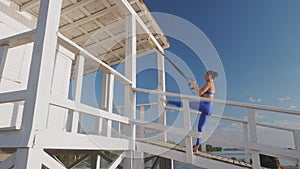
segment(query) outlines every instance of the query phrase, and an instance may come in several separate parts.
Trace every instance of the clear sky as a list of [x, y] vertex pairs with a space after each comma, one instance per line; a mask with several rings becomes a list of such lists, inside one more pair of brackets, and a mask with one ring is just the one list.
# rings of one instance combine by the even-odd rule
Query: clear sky
[[[249, 1], [235, 0], [195, 0], [191, 1], [175, 0], [144, 0], [151, 12], [162, 12], [178, 16], [192, 23], [205, 33], [216, 49], [222, 62], [226, 74], [227, 86], [227, 99], [235, 101], [266, 105], [291, 109], [300, 109], [300, 92], [299, 88], [300, 84], [300, 14], [300, 1], [296, 0], [253, 0]], [[256, 117], [257, 121], [271, 124], [300, 129], [300, 121], [299, 117], [276, 114], [268, 112], [257, 112]], [[198, 67], [204, 66], [192, 61], [194, 54], [190, 50], [175, 39], [169, 38], [171, 46], [167, 51], [174, 53], [182, 59], [189, 66], [192, 71], [198, 71]], [[281, 139], [286, 138], [293, 139], [288, 133], [275, 133], [271, 134], [268, 130], [258, 128], [259, 134], [264, 135], [270, 133], [264, 138], [260, 138], [262, 142], [274, 141], [274, 144], [286, 147], [291, 146], [292, 142]], [[167, 90], [175, 92], [178, 87], [173, 83], [172, 79], [167, 76]], [[245, 113], [238, 114], [231, 111], [236, 109], [226, 108], [224, 114], [236, 117], [244, 117]], [[202, 76], [196, 77], [198, 82], [203, 81]], [[142, 84], [141, 86], [152, 86], [148, 83]], [[236, 123], [226, 127], [235, 127]]]
[[[172, 14], [185, 19], [197, 26], [201, 30], [203, 31], [213, 44], [219, 54], [225, 70], [227, 82], [227, 96], [229, 100], [241, 101], [246, 102], [255, 101], [259, 103], [287, 108], [296, 108], [300, 106], [300, 92], [299, 88], [300, 84], [300, 9], [300, 1], [294, 0], [285, 1], [281, 0], [255, 0], [251, 1], [231, 0], [195, 0], [191, 1], [173, 0], [144, 0], [151, 12], [162, 12]], [[174, 51], [180, 56], [186, 56], [182, 50], [176, 49], [177, 42], [169, 38], [171, 45], [170, 51]], [[189, 67], [197, 67], [191, 61]]]

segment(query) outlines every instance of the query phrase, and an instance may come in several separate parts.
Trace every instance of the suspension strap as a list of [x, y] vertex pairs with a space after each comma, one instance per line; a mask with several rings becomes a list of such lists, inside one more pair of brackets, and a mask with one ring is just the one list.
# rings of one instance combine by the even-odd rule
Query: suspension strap
[[153, 41], [152, 41], [150, 36], [149, 35], [147, 39], [148, 41], [154, 49], [162, 55], [163, 55], [166, 60], [173, 66], [180, 75], [182, 75], [182, 77], [184, 77], [187, 81], [191, 81], [193, 79], [191, 78], [190, 78], [184, 74], [184, 72], [173, 62], [172, 61], [172, 60], [167, 57], [164, 53], [161, 52], [163, 51], [160, 51]]

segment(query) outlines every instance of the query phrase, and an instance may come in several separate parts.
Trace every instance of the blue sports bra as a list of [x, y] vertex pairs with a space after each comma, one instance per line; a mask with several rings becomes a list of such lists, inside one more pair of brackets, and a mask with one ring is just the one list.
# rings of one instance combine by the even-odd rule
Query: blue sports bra
[[215, 93], [214, 92], [206, 91], [203, 95], [207, 94], [208, 95], [214, 95]]

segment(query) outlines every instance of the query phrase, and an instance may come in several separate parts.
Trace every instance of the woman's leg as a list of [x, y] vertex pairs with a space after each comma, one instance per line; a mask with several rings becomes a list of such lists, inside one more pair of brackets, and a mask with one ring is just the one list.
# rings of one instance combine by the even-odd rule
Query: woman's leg
[[195, 110], [199, 111], [200, 107], [200, 102], [196, 101], [190, 101], [189, 103], [189, 107]]
[[[208, 118], [208, 115], [207, 114], [202, 112], [199, 119], [198, 126], [198, 132], [202, 133], [200, 132], [202, 132]], [[197, 138], [196, 145], [197, 146], [199, 147], [201, 143], [201, 138]]]
[[167, 104], [176, 105], [174, 106], [181, 107], [182, 106], [182, 102], [180, 101], [167, 100]]
[[[199, 111], [200, 106], [200, 102], [196, 101], [190, 101], [189, 103], [189, 107], [195, 110], [198, 110]], [[174, 105], [178, 107], [182, 107], [183, 105], [181, 101], [179, 101], [167, 100], [167, 104], [169, 104]]]

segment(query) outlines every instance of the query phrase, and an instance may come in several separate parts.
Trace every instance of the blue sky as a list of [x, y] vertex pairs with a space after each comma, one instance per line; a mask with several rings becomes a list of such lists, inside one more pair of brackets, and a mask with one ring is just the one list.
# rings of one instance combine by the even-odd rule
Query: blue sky
[[[224, 1], [218, 0], [185, 1], [177, 0], [144, 0], [151, 12], [162, 12], [172, 14], [178, 16], [187, 20], [195, 25], [206, 34], [216, 49], [223, 64], [225, 70], [227, 82], [227, 99], [232, 100], [246, 102], [256, 102], [259, 104], [263, 104], [287, 108], [300, 106], [300, 90], [298, 89], [300, 85], [300, 51], [300, 1], [292, 0], [288, 1], [276, 0], [272, 1], [264, 0], [245, 1], [237, 0], [228, 0]], [[171, 48], [167, 49], [175, 53], [179, 56], [185, 56], [185, 50], [176, 49], [178, 43], [170, 38]], [[190, 67], [196, 67], [199, 66], [187, 61]], [[280, 98], [288, 98], [281, 101], [279, 101]], [[203, 80], [199, 77], [198, 81]]]
[[[214, 46], [218, 53], [226, 73], [227, 89], [227, 100], [252, 103], [292, 109], [300, 109], [300, 92], [299, 88], [300, 84], [300, 17], [300, 1], [294, 0], [285, 1], [281, 0], [255, 0], [251, 1], [231, 0], [196, 0], [192, 1], [172, 0], [144, 0], [151, 12], [162, 12], [178, 16], [192, 23], [205, 33]], [[299, 117], [259, 111], [256, 114], [256, 120], [260, 122], [300, 129], [300, 121]], [[169, 38], [171, 46], [167, 51], [174, 53], [178, 56], [189, 66], [193, 73], [203, 70], [203, 65], [197, 62], [193, 62], [194, 53], [186, 46], [175, 39]], [[275, 146], [288, 147], [292, 145], [292, 138], [290, 134], [281, 132], [278, 136], [278, 131], [271, 132], [265, 129], [258, 128], [259, 137], [259, 141], [264, 142], [274, 141]], [[245, 111], [229, 107], [225, 107], [224, 115], [236, 117], [245, 118]], [[171, 77], [167, 76], [167, 91], [178, 92], [178, 86]], [[242, 129], [234, 124], [227, 124], [225, 122], [220, 124], [219, 128], [223, 128], [225, 132], [227, 128], [233, 127], [237, 130]], [[143, 83], [141, 79], [140, 87], [151, 86], [148, 82]], [[198, 83], [203, 83], [202, 76], [197, 77]], [[280, 138], [290, 138], [289, 142]]]

